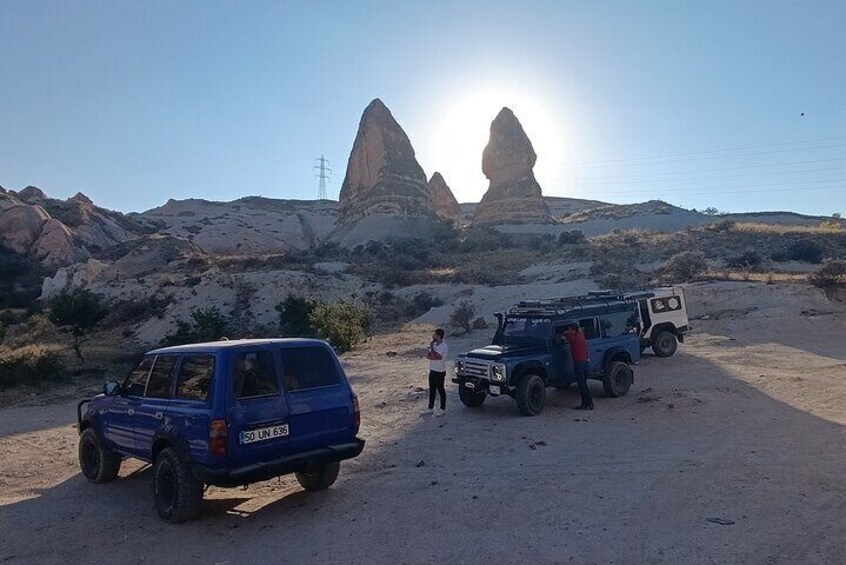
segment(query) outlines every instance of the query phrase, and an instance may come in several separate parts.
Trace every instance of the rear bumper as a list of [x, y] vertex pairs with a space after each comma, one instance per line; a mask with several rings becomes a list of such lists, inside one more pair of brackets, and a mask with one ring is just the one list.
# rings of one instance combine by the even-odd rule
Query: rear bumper
[[318, 449], [265, 462], [234, 469], [211, 468], [198, 464], [192, 466], [193, 473], [196, 478], [206, 484], [224, 487], [234, 487], [271, 479], [280, 476], [307, 469], [312, 465], [328, 463], [353, 458], [361, 453], [365, 444], [364, 440], [356, 438], [353, 442], [328, 446]]

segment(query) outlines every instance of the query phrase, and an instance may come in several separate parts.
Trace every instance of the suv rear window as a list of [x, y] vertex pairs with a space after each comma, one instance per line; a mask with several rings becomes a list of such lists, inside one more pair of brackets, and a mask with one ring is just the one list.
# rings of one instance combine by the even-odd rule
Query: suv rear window
[[150, 375], [145, 395], [145, 397], [152, 398], [170, 398], [172, 393], [173, 372], [177, 357], [172, 355], [161, 355], [156, 358], [156, 362]]
[[255, 351], [236, 354], [234, 358], [234, 374], [233, 381], [235, 389], [235, 396], [240, 399], [275, 394], [279, 391], [273, 353], [269, 351]]
[[588, 340], [594, 339], [599, 337], [599, 332], [595, 318], [587, 318], [579, 320], [579, 324], [585, 336], [585, 339]]
[[214, 357], [210, 355], [183, 356], [178, 376], [177, 395], [178, 398], [192, 400], [206, 401], [210, 390], [214, 371]]
[[337, 366], [330, 352], [323, 347], [285, 347], [280, 350], [282, 358], [285, 387], [288, 392], [338, 385], [341, 379]]
[[144, 357], [139, 362], [126, 379], [123, 388], [127, 396], [143, 396], [146, 386], [149, 373], [154, 361], [155, 357]]
[[637, 314], [634, 312], [617, 312], [601, 315], [601, 325], [604, 331], [604, 336], [607, 338], [619, 337], [631, 333], [631, 329], [637, 324]]

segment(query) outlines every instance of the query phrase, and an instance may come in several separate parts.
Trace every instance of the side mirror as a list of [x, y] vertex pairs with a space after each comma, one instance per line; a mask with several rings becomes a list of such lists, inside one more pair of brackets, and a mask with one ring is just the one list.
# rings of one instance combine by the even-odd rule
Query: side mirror
[[114, 380], [110, 380], [105, 383], [103, 387], [103, 394], [107, 396], [115, 396], [119, 394], [121, 389], [120, 383]]

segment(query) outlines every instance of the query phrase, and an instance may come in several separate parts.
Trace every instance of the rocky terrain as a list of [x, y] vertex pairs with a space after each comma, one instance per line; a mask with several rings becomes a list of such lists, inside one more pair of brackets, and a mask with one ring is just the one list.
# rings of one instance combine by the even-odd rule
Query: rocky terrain
[[443, 219], [453, 222], [459, 221], [461, 216], [461, 207], [440, 172], [435, 172], [429, 180], [427, 184], [427, 188], [430, 194], [436, 213]]

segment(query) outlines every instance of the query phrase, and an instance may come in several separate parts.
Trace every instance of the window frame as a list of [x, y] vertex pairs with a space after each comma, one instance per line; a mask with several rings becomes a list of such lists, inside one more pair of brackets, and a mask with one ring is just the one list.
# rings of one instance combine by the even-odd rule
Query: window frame
[[[602, 330], [601, 325], [599, 322], [598, 316], [594, 315], [578, 319], [576, 323], [578, 324], [583, 334], [585, 334], [585, 340], [590, 341], [602, 338]], [[585, 331], [585, 327], [581, 324], [585, 320], [591, 320], [593, 327], [595, 335], [593, 337], [589, 337]]]
[[[342, 375], [341, 370], [333, 352], [324, 346], [298, 345], [291, 345], [293, 346], [282, 347], [278, 350], [279, 366], [281, 369], [281, 381], [286, 394], [297, 394], [303, 392], [307, 392], [332, 388], [343, 386], [344, 381]], [[328, 356], [330, 361], [336, 369], [336, 374], [338, 378], [337, 382], [333, 384], [306, 388], [299, 388], [295, 390], [289, 390], [285, 376], [286, 370], [286, 365], [283, 352], [288, 349], [318, 349], [324, 352]]]
[[[606, 313], [599, 316], [600, 324], [601, 338], [614, 339], [620, 338], [632, 333], [629, 329], [636, 327], [636, 325], [629, 325], [628, 322], [634, 317], [640, 315], [634, 311], [624, 310]], [[615, 316], [616, 315], [626, 315], [625, 326], [625, 331], [617, 335], [608, 335], [607, 328], [603, 323], [603, 320], [607, 317]]]
[[[123, 392], [123, 396], [135, 398], [144, 398], [149, 381], [149, 378], [156, 361], [157, 355], [143, 354], [135, 365], [124, 378], [121, 384], [121, 391]], [[131, 394], [127, 394], [127, 385], [131, 376], [140, 365], [147, 359], [152, 359], [152, 362], [146, 373], [144, 384], [144, 389], [140, 395]]]
[[[231, 392], [235, 401], [238, 402], [251, 401], [257, 399], [268, 398], [281, 395], [283, 390], [283, 384], [280, 378], [280, 361], [278, 353], [275, 349], [265, 348], [251, 348], [232, 351], [230, 360], [232, 365], [229, 373], [231, 385]], [[252, 396], [238, 396], [235, 387], [236, 383], [235, 374], [237, 367], [235, 359], [240, 355], [246, 355], [252, 353], [261, 353], [259, 352], [269, 353], [273, 361], [273, 368], [276, 386], [275, 392]]]
[[[181, 366], [181, 355], [177, 354], [156, 354], [154, 363], [148, 375], [146, 386], [142, 398], [146, 399], [161, 400], [174, 400], [175, 396], [176, 372], [177, 368]], [[155, 396], [148, 396], [147, 393], [148, 393], [151, 380], [150, 378], [160, 358], [163, 357], [170, 357], [174, 358], [174, 362], [170, 372], [170, 381], [169, 392], [170, 396], [165, 397]]]
[[[218, 365], [218, 360], [216, 355], [211, 352], [193, 352], [182, 354], [179, 359], [178, 367], [176, 372], [174, 386], [174, 393], [173, 400], [184, 402], [191, 402], [206, 405], [208, 405], [214, 395], [215, 385], [215, 376]], [[182, 368], [186, 359], [190, 357], [204, 357], [211, 358], [212, 362], [211, 369], [211, 382], [206, 399], [188, 398], [179, 396], [180, 384], [181, 384]]]

